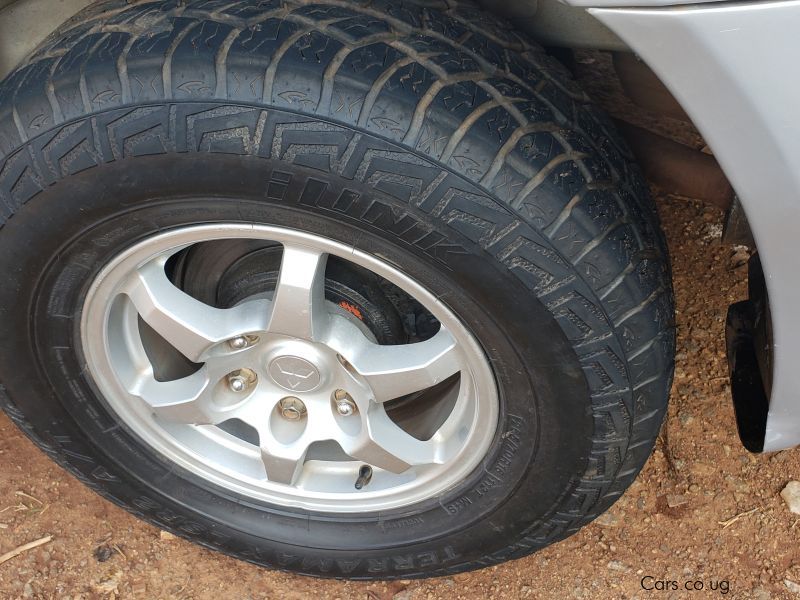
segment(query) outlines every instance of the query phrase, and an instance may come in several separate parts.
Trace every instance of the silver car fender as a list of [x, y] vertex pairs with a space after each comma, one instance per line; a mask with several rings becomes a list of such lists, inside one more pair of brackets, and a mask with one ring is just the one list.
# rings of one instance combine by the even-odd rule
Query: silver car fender
[[765, 276], [773, 332], [771, 386], [762, 450], [775, 451], [800, 444], [800, 371], [794, 372], [800, 365], [800, 186], [800, 84], [796, 76], [800, 54], [800, 0], [697, 4], [663, 8], [658, 1], [636, 3], [654, 8], [601, 8], [613, 4], [630, 4], [625, 0], [570, 0], [573, 5], [595, 5], [588, 11], [622, 38], [651, 67], [676, 97], [707, 141], [735, 189], [749, 221]]

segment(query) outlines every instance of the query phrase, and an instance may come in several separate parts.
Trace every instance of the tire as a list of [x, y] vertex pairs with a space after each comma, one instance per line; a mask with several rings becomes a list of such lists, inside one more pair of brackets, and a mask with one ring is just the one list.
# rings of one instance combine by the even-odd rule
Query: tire
[[[0, 395], [5, 411], [49, 456], [103, 496], [155, 525], [243, 560], [311, 575], [361, 579], [408, 578], [452, 574], [521, 557], [572, 534], [607, 509], [631, 483], [651, 452], [666, 409], [674, 355], [673, 301], [667, 251], [652, 201], [628, 150], [609, 123], [556, 62], [501, 21], [465, 2], [299, 1], [236, 2], [231, 0], [111, 1], [95, 4], [68, 23], [0, 86], [0, 300]], [[296, 229], [345, 243], [385, 262], [421, 284], [465, 325], [486, 356], [498, 392], [497, 427], [478, 466], [449, 488], [409, 505], [373, 512], [335, 513], [255, 500], [173, 464], [118, 418], [89, 369], [81, 333], [82, 308], [97, 276], [118, 254], [154, 236], [186, 225], [240, 223]]]

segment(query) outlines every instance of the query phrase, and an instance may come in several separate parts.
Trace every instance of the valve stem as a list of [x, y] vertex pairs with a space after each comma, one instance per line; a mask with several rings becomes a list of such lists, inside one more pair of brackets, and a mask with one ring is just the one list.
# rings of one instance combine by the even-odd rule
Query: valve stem
[[355, 483], [355, 489], [359, 490], [361, 489], [370, 482], [372, 475], [372, 468], [368, 465], [363, 465], [359, 470], [359, 476]]

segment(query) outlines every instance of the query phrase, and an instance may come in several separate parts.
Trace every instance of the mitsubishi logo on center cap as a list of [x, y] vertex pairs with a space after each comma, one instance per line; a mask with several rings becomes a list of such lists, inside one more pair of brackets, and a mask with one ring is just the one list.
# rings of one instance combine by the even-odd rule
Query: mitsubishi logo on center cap
[[321, 378], [318, 369], [310, 362], [300, 357], [288, 355], [284, 355], [276, 358], [271, 361], [268, 368], [269, 373], [274, 382], [285, 389], [297, 392], [307, 392], [312, 390], [318, 386]]

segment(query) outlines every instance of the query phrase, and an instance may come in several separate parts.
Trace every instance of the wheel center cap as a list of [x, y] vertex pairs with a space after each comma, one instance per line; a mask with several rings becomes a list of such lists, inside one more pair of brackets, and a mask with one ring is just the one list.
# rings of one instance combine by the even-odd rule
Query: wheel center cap
[[268, 372], [275, 383], [285, 389], [296, 392], [308, 392], [314, 389], [320, 384], [321, 378], [318, 368], [310, 362], [302, 358], [291, 355], [285, 355], [274, 358], [269, 364]]

